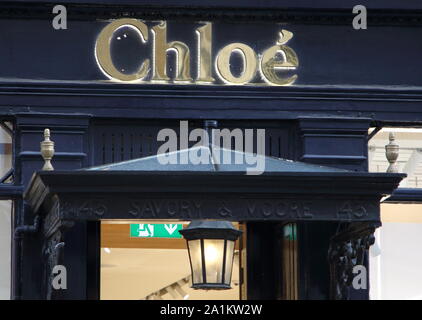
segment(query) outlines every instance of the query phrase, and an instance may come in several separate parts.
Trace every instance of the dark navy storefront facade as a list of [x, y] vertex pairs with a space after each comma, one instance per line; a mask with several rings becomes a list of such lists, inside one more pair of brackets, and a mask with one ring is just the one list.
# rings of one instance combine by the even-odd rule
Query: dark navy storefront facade
[[[79, 197], [85, 201], [87, 214], [96, 208], [91, 199], [102, 199], [111, 193], [103, 176], [74, 176], [86, 187], [77, 184], [68, 171], [154, 155], [158, 149], [157, 133], [164, 128], [178, 129], [181, 120], [188, 120], [190, 128], [202, 128], [205, 120], [216, 120], [219, 128], [265, 129], [265, 153], [269, 156], [348, 170], [348, 174], [295, 175], [227, 178], [226, 194], [233, 194], [232, 200], [248, 196], [289, 199], [288, 206], [303, 209], [295, 216], [253, 217], [235, 213], [231, 220], [246, 222], [247, 275], [247, 299], [279, 299], [281, 286], [280, 229], [288, 221], [297, 223], [299, 254], [298, 299], [368, 299], [368, 290], [352, 290], [340, 274], [351, 272], [340, 261], [342, 244], [347, 242], [365, 254], [360, 262], [367, 265], [366, 254], [373, 232], [379, 225], [379, 202], [382, 196], [393, 192], [403, 176], [392, 174], [368, 175], [368, 129], [382, 126], [419, 127], [422, 123], [421, 31], [422, 25], [422, 9], [390, 1], [368, 2], [368, 30], [353, 30], [352, 4], [337, 4], [323, 0], [318, 8], [310, 0], [303, 3], [270, 1], [265, 6], [255, 1], [245, 1], [237, 8], [230, 7], [223, 1], [204, 1], [200, 6], [190, 1], [156, 1], [153, 8], [145, 1], [122, 1], [54, 1], [3, 2], [0, 6], [0, 112], [3, 119], [13, 122], [14, 184], [0, 185], [2, 198], [15, 200], [13, 229], [27, 225], [26, 231], [14, 233], [12, 252], [12, 299], [99, 299], [100, 273], [100, 218], [68, 217], [61, 201], [57, 222], [47, 221], [48, 210], [53, 210], [56, 199], [64, 199], [70, 203]], [[120, 81], [105, 71], [98, 59], [98, 36], [105, 27], [117, 19], [134, 19], [145, 22], [148, 37], [143, 43], [110, 44], [112, 57], [123, 74], [133, 73], [148, 59], [150, 71], [144, 78], [133, 81]], [[243, 43], [255, 52], [255, 57], [244, 52], [243, 60], [229, 57], [228, 71], [235, 73], [245, 67], [245, 61], [257, 61], [256, 71], [245, 84], [237, 85], [226, 80], [215, 59], [224, 47], [233, 43]], [[186, 65], [175, 68], [177, 57], [171, 54], [167, 59], [169, 78], [174, 79], [179, 71], [180, 81], [160, 81], [159, 62], [157, 32], [150, 31], [165, 21], [166, 44], [176, 40], [189, 47], [189, 70]], [[266, 80], [262, 58], [267, 49], [276, 45], [289, 47], [298, 58], [280, 78], [296, 77], [289, 83], [279, 86]], [[61, 173], [32, 176], [44, 165], [39, 146], [44, 128], [50, 128], [55, 145], [54, 168]], [[62, 262], [68, 269], [68, 290], [54, 293], [47, 281], [52, 260]], [[207, 23], [213, 26], [209, 51], [211, 64], [200, 62], [197, 30]], [[115, 184], [135, 197], [152, 191], [123, 176], [113, 176]], [[182, 187], [163, 177], [159, 185], [153, 185], [157, 178], [146, 175], [140, 179], [153, 189], [159, 199], [162, 188], [171, 193]], [[54, 30], [52, 8], [60, 2], [67, 7], [67, 30]], [[320, 219], [316, 214], [306, 221], [306, 204], [322, 197], [328, 202], [319, 204], [319, 212], [332, 212]], [[184, 196], [189, 199], [197, 190], [196, 175], [184, 179]], [[218, 195], [223, 184], [217, 177], [203, 176], [201, 181]], [[417, 194], [396, 192], [395, 199], [419, 199]], [[51, 241], [57, 234], [64, 247], [54, 253]], [[207, 68], [213, 81], [201, 81], [200, 72]], [[48, 195], [40, 195], [37, 181], [46, 188]], [[293, 36], [285, 39], [278, 33], [285, 29]], [[207, 209], [204, 218], [224, 218], [216, 216]], [[115, 203], [125, 203], [126, 199], [119, 193]], [[182, 68], [193, 78], [185, 80]], [[265, 188], [268, 184], [278, 186], [272, 191]], [[119, 219], [118, 215], [110, 212], [110, 219]], [[294, 191], [282, 186], [284, 180]], [[248, 191], [237, 191], [250, 184]]]

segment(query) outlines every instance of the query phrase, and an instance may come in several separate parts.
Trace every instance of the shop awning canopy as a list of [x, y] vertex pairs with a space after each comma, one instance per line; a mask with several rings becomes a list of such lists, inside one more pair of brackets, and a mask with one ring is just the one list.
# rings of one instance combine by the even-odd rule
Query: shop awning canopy
[[[233, 172], [255, 174], [260, 174], [260, 168], [265, 173], [290, 172], [348, 172], [347, 170], [305, 163], [262, 155], [236, 151], [214, 146], [208, 147], [200, 146], [169, 153], [164, 153], [152, 156], [89, 168], [81, 170], [96, 171], [143, 171], [190, 172]], [[175, 163], [169, 163], [170, 159], [173, 159]], [[193, 163], [194, 159], [198, 159], [198, 163]], [[236, 163], [236, 159], [239, 159], [238, 163]]]
[[[67, 171], [42, 171], [35, 173], [25, 194], [25, 199], [31, 206], [33, 211], [41, 215], [55, 215], [57, 219], [68, 220], [135, 219], [178, 219], [182, 220], [203, 219], [219, 219], [239, 221], [263, 220], [312, 221], [379, 221], [379, 202], [382, 197], [391, 194], [405, 176], [404, 174], [358, 172], [281, 159], [265, 156], [259, 156], [225, 149], [202, 147], [196, 147], [168, 154], [164, 154], [83, 169]], [[262, 173], [247, 171], [258, 164], [265, 169]], [[178, 164], [164, 164], [171, 155]], [[192, 164], [194, 158], [202, 158], [202, 164]], [[236, 165], [236, 156], [244, 161]]]

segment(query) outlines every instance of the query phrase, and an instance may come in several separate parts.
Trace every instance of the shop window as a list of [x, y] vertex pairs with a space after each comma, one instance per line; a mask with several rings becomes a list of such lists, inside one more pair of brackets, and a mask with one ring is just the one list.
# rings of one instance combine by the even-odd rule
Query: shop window
[[[407, 174], [393, 195], [382, 200], [380, 209], [382, 226], [375, 231], [376, 243], [370, 247], [369, 257], [370, 275], [370, 300], [388, 300], [393, 299], [420, 300], [422, 296], [421, 286], [422, 282], [419, 271], [422, 266], [422, 255], [419, 248], [422, 240], [422, 222], [421, 213], [422, 207], [420, 203], [422, 199], [422, 128], [382, 128], [380, 131], [375, 131], [368, 143], [368, 168], [370, 172], [387, 172], [392, 164], [394, 171]], [[395, 151], [388, 153], [388, 147]], [[386, 158], [390, 156], [390, 161]]]
[[0, 200], [0, 300], [6, 300], [10, 299], [10, 292], [11, 270], [11, 229], [12, 223], [11, 219], [12, 215], [13, 203], [11, 200]]
[[376, 242], [370, 248], [369, 257], [370, 261], [369, 265], [370, 295], [371, 300], [422, 300], [422, 275], [420, 271], [422, 267], [422, 252], [419, 247], [422, 241], [422, 204], [408, 203], [385, 203], [381, 205], [381, 216], [382, 226], [376, 230], [375, 234]]
[[[11, 267], [11, 240], [13, 200], [7, 199], [9, 193], [6, 188], [4, 190], [5, 194], [0, 194], [0, 275], [0, 300], [10, 299]], [[13, 185], [13, 154], [12, 149], [13, 127], [11, 122], [0, 120], [0, 184], [5, 185]]]
[[383, 128], [370, 139], [368, 145], [368, 154], [369, 172], [386, 172], [391, 164], [387, 158], [386, 145], [398, 145], [398, 155], [397, 160], [392, 163], [396, 167], [398, 172], [407, 174], [408, 176], [401, 183], [399, 188], [422, 188], [422, 129], [416, 128]]
[[13, 155], [12, 148], [13, 130], [13, 126], [11, 122], [5, 121], [0, 121], [0, 183], [10, 184], [13, 183]]
[[297, 228], [296, 224], [290, 223], [283, 226], [282, 251], [282, 283], [283, 287], [282, 300], [298, 300], [298, 262]]

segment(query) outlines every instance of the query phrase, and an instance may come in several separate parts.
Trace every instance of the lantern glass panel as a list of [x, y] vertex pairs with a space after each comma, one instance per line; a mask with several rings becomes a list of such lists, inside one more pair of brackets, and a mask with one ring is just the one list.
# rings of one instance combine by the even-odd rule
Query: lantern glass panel
[[225, 270], [224, 283], [228, 285], [232, 284], [231, 283], [232, 270], [234, 253], [234, 247], [235, 241], [233, 241], [227, 240], [226, 257]]
[[224, 258], [224, 244], [225, 240], [221, 239], [204, 239], [204, 253], [205, 257], [206, 279], [206, 283], [222, 283], [223, 256]]
[[188, 242], [190, 258], [191, 258], [192, 270], [192, 282], [195, 283], [203, 283], [202, 261], [201, 246], [201, 240], [197, 239], [199, 240], [189, 240]]

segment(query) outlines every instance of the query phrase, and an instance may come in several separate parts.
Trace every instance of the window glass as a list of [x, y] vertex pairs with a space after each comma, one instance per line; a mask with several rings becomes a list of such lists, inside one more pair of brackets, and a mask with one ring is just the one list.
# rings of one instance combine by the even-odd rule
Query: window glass
[[393, 143], [398, 144], [398, 155], [396, 163], [397, 164], [398, 172], [405, 173], [409, 176], [401, 182], [399, 188], [422, 188], [422, 129], [416, 128], [382, 128], [369, 142], [368, 146], [369, 172], [386, 172], [390, 164], [386, 156], [386, 145]]
[[191, 240], [187, 243], [189, 243], [189, 252], [191, 259], [192, 264], [192, 268], [196, 271], [193, 275], [193, 283], [203, 283], [202, 270], [201, 245], [200, 240]]
[[224, 249], [224, 240], [216, 239], [205, 239], [204, 242], [205, 259], [206, 275], [206, 279], [207, 283], [222, 283], [222, 272]]
[[233, 259], [230, 259], [230, 257], [234, 257], [234, 253], [235, 243], [234, 241], [227, 240], [226, 257], [225, 271], [225, 275], [224, 282], [230, 286], [232, 273]]
[[[11, 238], [12, 200], [0, 200], [0, 300], [10, 299], [11, 267]], [[13, 128], [12, 123], [8, 122], [0, 121], [0, 179], [2, 179], [1, 183], [13, 183], [12, 166], [13, 162], [12, 149], [12, 136]]]

